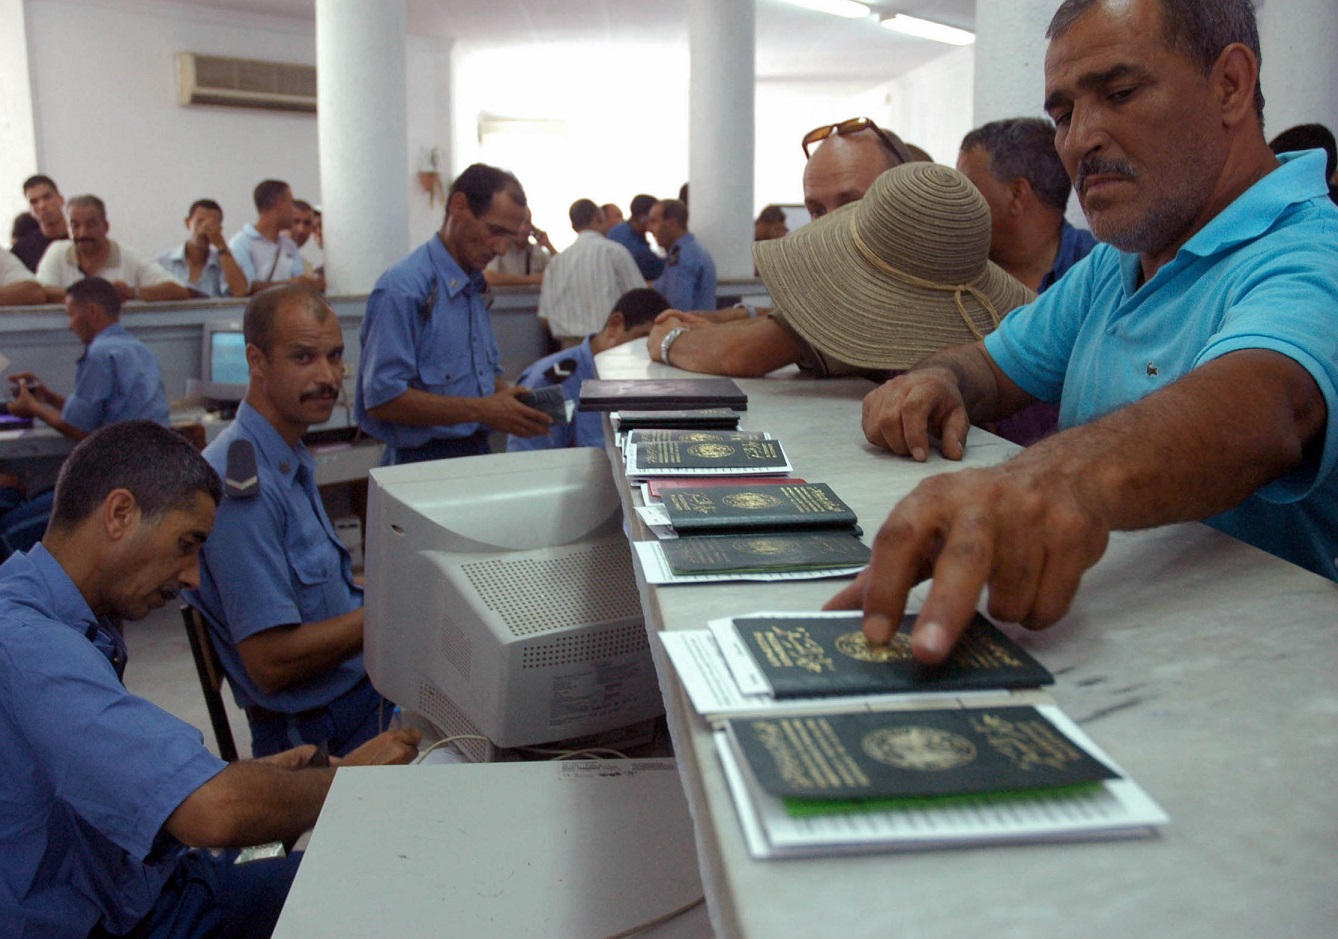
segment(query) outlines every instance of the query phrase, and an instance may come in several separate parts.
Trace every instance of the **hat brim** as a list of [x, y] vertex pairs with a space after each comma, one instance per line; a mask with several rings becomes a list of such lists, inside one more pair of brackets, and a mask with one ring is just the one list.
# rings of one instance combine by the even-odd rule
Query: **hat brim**
[[[854, 220], [860, 203], [852, 203], [801, 227], [784, 238], [754, 243], [756, 268], [786, 324], [820, 352], [860, 368], [888, 370], [910, 368], [926, 356], [951, 346], [972, 342], [996, 328], [995, 318], [973, 292], [935, 289], [918, 285], [878, 269], [861, 253], [854, 240]], [[983, 274], [974, 285], [990, 302], [999, 317], [1034, 299], [1036, 294], [988, 260]], [[947, 253], [961, 248], [945, 237], [944, 244], [929, 246]], [[935, 235], [931, 231], [915, 235], [921, 242]], [[895, 259], [884, 259], [895, 268]], [[965, 314], [958, 306], [959, 295]]]

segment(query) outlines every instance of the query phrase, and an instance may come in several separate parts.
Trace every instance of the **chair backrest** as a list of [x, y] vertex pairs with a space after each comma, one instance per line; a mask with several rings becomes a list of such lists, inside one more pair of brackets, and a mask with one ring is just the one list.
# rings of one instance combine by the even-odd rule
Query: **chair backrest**
[[204, 614], [188, 604], [183, 604], [181, 610], [186, 632], [190, 643], [206, 705], [221, 758], [230, 762], [238, 759], [238, 753], [225, 707], [221, 689], [225, 675], [220, 662]]

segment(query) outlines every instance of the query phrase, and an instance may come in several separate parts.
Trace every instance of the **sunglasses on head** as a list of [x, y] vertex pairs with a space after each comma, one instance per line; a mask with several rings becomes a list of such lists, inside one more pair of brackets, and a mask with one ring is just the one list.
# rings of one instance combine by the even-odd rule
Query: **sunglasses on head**
[[903, 146], [898, 146], [888, 134], [878, 127], [871, 119], [861, 117], [849, 119], [838, 123], [818, 127], [805, 134], [802, 140], [802, 147], [806, 158], [810, 157], [810, 147], [826, 139], [834, 134], [840, 136], [856, 134], [868, 129], [875, 133], [884, 146], [902, 162], [909, 162], [909, 156], [905, 151]]

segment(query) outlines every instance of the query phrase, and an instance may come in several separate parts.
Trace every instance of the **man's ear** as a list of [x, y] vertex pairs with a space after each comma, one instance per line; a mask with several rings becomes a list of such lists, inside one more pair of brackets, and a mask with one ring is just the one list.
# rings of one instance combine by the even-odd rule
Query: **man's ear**
[[1255, 102], [1254, 97], [1259, 71], [1259, 63], [1253, 52], [1242, 43], [1231, 43], [1220, 53], [1208, 80], [1213, 83], [1224, 126], [1230, 127], [1238, 125], [1244, 119], [1255, 114]]
[[266, 360], [265, 353], [261, 351], [259, 347], [254, 344], [248, 343], [245, 348], [245, 356], [247, 361], [250, 374], [263, 377], [263, 372]]
[[626, 324], [624, 314], [620, 311], [615, 310], [609, 316], [604, 327], [603, 331], [606, 335], [617, 336], [626, 330]]
[[470, 212], [468, 199], [464, 192], [458, 191], [450, 196], [447, 207], [447, 216], [457, 216], [461, 214]]
[[1029, 180], [1019, 176], [1012, 180], [1009, 187], [1010, 200], [1009, 207], [1010, 212], [1014, 214], [1020, 212], [1032, 194], [1032, 187]]
[[112, 541], [120, 542], [126, 538], [137, 526], [142, 514], [134, 495], [127, 489], [119, 488], [114, 490], [106, 496], [102, 505], [102, 518], [105, 532]]

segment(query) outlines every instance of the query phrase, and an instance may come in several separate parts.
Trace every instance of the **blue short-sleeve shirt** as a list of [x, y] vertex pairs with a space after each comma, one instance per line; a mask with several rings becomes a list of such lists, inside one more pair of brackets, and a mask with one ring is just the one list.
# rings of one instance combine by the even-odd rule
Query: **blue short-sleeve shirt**
[[[353, 580], [351, 559], [321, 503], [314, 485], [314, 460], [304, 445], [292, 448], [260, 413], [243, 401], [231, 426], [205, 448], [204, 457], [224, 477], [229, 447], [235, 440], [249, 440], [254, 447], [260, 492], [255, 498], [225, 498], [217, 511], [214, 527], [201, 552], [201, 586], [187, 594], [189, 601], [208, 616], [218, 649], [240, 707], [258, 706], [285, 713], [296, 713], [326, 706], [366, 676], [362, 655], [353, 656], [323, 673], [266, 695], [246, 672], [236, 645], [253, 635], [275, 627], [321, 621], [354, 611], [362, 607], [362, 590]], [[307, 485], [300, 474], [312, 474]]]
[[[597, 377], [590, 337], [588, 335], [580, 345], [555, 353], [535, 362], [521, 374], [517, 384], [532, 390], [559, 385], [566, 400], [578, 403], [581, 383], [584, 379]], [[512, 435], [508, 438], [507, 451], [567, 448], [571, 446], [602, 447], [604, 442], [602, 413], [576, 411], [572, 423], [564, 425], [554, 424], [547, 435], [525, 438]]]
[[645, 234], [639, 233], [631, 226], [630, 222], [624, 221], [614, 226], [606, 235], [609, 239], [623, 245], [631, 252], [643, 277], [648, 281], [653, 281], [662, 274], [665, 264], [664, 259], [660, 257], [651, 249]]
[[178, 244], [175, 248], [160, 255], [157, 260], [162, 267], [183, 284], [192, 290], [206, 297], [225, 297], [231, 295], [217, 248], [210, 244], [207, 259], [196, 281], [190, 281], [190, 267], [185, 255], [185, 244]]
[[1321, 151], [1281, 155], [1282, 165], [1251, 187], [1195, 235], [1147, 283], [1139, 284], [1139, 258], [1102, 244], [1031, 305], [1012, 312], [985, 341], [987, 351], [1003, 371], [1023, 389], [1044, 401], [1060, 401], [1060, 428], [1088, 423], [1166, 386], [1190, 370], [1232, 351], [1263, 348], [1290, 357], [1308, 371], [1326, 400], [1329, 420], [1321, 442], [1301, 467], [1257, 491], [1240, 506], [1207, 520], [1210, 525], [1330, 578], [1338, 579], [1338, 350], [1338, 208], [1329, 200]]
[[182, 801], [226, 766], [205, 748], [199, 731], [125, 689], [110, 661], [87, 637], [96, 624], [119, 635], [113, 624], [98, 620], [59, 562], [40, 543], [31, 552], [15, 554], [0, 567], [0, 812], [0, 930], [5, 936], [86, 937], [96, 924], [120, 934], [148, 914], [187, 847], [166, 833], [163, 824]]
[[669, 302], [672, 308], [682, 310], [712, 310], [716, 308], [716, 272], [713, 260], [691, 232], [681, 236], [670, 248], [663, 272], [653, 285]]
[[468, 437], [486, 427], [476, 422], [450, 425], [414, 426], [374, 419], [368, 411], [398, 398], [411, 388], [449, 397], [486, 397], [495, 393], [497, 377], [501, 375], [500, 355], [484, 295], [487, 285], [480, 272], [466, 274], [435, 234], [430, 240], [386, 271], [378, 280], [368, 300], [362, 328], [355, 415], [362, 430], [395, 448], [419, 448], [433, 440]]
[[144, 419], [168, 426], [170, 415], [161, 369], [153, 352], [118, 323], [114, 323], [95, 335], [76, 365], [75, 388], [62, 407], [62, 418], [71, 425], [87, 433], [109, 424], [125, 420]]

